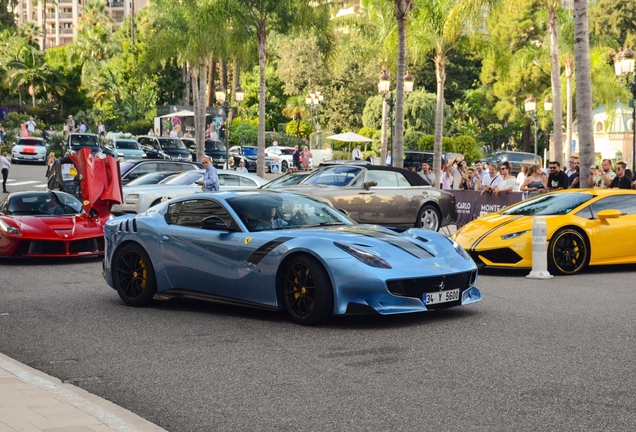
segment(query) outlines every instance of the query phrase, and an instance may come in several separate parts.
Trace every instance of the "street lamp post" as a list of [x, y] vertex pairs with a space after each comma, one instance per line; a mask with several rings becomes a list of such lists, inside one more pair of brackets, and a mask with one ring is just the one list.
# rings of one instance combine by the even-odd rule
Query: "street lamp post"
[[[382, 149], [386, 148], [385, 144], [387, 137], [385, 126], [386, 122], [385, 122], [387, 115], [391, 126], [391, 151], [392, 157], [391, 164], [394, 165], [393, 153], [393, 146], [394, 140], [393, 131], [392, 110], [394, 103], [393, 96], [390, 87], [390, 76], [384, 67], [383, 71], [379, 79], [378, 86], [378, 91], [383, 97], [383, 107], [382, 130]], [[414, 78], [408, 71], [404, 76], [404, 82], [403, 87], [405, 95], [407, 95], [413, 91], [414, 83]], [[386, 155], [381, 155], [381, 164], [385, 165]], [[385, 103], [387, 107], [386, 111], [384, 107]]]
[[536, 106], [537, 100], [533, 95], [529, 95], [524, 102], [526, 112], [534, 124], [534, 154], [537, 155], [538, 153], [538, 140], [537, 136], [538, 132], [537, 127], [537, 115]]
[[[625, 77], [627, 87], [632, 93], [632, 99], [630, 102], [630, 106], [632, 109], [632, 171], [636, 173], [636, 74], [634, 69], [635, 59], [635, 52], [628, 48], [626, 48], [615, 56], [615, 73], [620, 78]], [[632, 80], [629, 82], [629, 75], [632, 74]]]
[[[324, 100], [324, 95], [319, 91], [310, 91], [306, 97], [305, 101], [309, 108], [310, 109], [312, 126], [313, 131], [315, 123], [314, 118], [314, 111], [318, 111], [320, 103]], [[316, 113], [316, 120], [318, 116]]]
[[[544, 101], [544, 109], [546, 113], [551, 111], [553, 106], [552, 100], [550, 96], [548, 95], [547, 95]], [[550, 138], [549, 129], [548, 132], [548, 146], [550, 143]], [[554, 160], [561, 160], [561, 157], [553, 159]], [[569, 151], [567, 151], [568, 156], [569, 155]]]
[[[229, 108], [229, 104], [227, 100], [227, 95], [225, 87], [222, 85], [218, 85], [215, 89], [215, 97], [221, 106], [221, 113], [223, 118], [227, 119], [227, 116]], [[226, 124], [225, 136], [226, 156], [226, 168], [229, 169], [229, 128], [230, 124]], [[243, 101], [245, 93], [244, 89], [239, 85], [234, 89], [235, 101], [239, 104]]]

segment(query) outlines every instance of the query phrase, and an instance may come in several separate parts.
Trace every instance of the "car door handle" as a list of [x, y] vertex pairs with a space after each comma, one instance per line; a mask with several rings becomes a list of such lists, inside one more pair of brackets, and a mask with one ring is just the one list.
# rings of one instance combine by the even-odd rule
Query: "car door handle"
[[168, 241], [171, 239], [167, 236], [163, 235], [161, 239], [163, 241]]

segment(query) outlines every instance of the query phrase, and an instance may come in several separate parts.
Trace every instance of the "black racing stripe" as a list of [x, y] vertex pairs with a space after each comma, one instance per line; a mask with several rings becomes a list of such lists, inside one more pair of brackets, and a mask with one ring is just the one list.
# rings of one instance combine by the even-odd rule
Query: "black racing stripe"
[[248, 258], [247, 261], [255, 265], [259, 263], [268, 254], [277, 247], [282, 244], [292, 239], [294, 237], [280, 237], [275, 239], [264, 244], [253, 252]]
[[523, 215], [518, 215], [518, 216], [508, 220], [492, 228], [485, 233], [481, 236], [471, 245], [470, 250], [471, 251], [476, 251], [476, 247], [489, 235], [496, 230], [502, 227], [523, 217], [525, 216]]

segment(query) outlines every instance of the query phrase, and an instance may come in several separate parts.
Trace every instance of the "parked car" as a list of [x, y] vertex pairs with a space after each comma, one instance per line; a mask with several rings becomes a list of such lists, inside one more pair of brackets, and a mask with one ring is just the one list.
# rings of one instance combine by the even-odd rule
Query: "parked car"
[[[197, 182], [203, 179], [205, 169], [200, 169], [192, 171], [184, 172], [162, 184], [150, 185], [146, 185], [131, 187], [127, 186], [123, 188], [123, 204], [113, 206], [112, 211], [113, 214], [133, 213], [141, 213], [147, 210], [151, 207], [167, 199], [201, 191], [201, 187]], [[218, 170], [219, 181], [221, 190], [232, 189], [254, 189], [265, 184], [267, 181], [253, 174], [236, 172], [237, 171]]]
[[120, 160], [137, 159], [145, 159], [147, 156], [145, 152], [142, 148], [138, 141], [130, 138], [116, 138], [110, 143], [106, 146], [113, 151], [115, 157]]
[[[254, 146], [234, 146], [230, 148], [230, 153], [235, 154], [240, 156], [244, 163], [245, 167], [251, 172], [257, 172], [257, 163], [258, 147]], [[271, 166], [274, 160], [272, 156], [265, 155], [265, 169], [267, 172], [271, 172]], [[235, 165], [238, 164], [236, 156], [235, 158]]]
[[145, 151], [148, 159], [160, 159], [182, 161], [192, 161], [192, 156], [189, 150], [181, 140], [177, 138], [150, 136], [139, 136], [137, 140]]
[[125, 161], [120, 164], [121, 178], [122, 185], [125, 185], [132, 180], [146, 174], [161, 171], [179, 171], [179, 172], [192, 170], [202, 168], [202, 165], [192, 162], [188, 162], [184, 161], [180, 162], [168, 160], [146, 160], [131, 160]]
[[511, 167], [511, 175], [515, 176], [519, 174], [522, 166], [541, 165], [543, 161], [541, 157], [532, 153], [509, 151], [502, 151], [493, 154], [481, 159], [482, 162], [487, 162], [491, 165], [493, 163], [499, 165], [504, 162], [509, 162]]
[[181, 172], [173, 171], [159, 171], [145, 174], [127, 183], [126, 186], [133, 187], [131, 186], [135, 186], [161, 184], [177, 175], [181, 174]]
[[481, 300], [481, 292], [476, 288], [477, 268], [466, 252], [453, 241], [438, 233], [414, 228], [401, 235], [378, 226], [361, 226], [323, 202], [293, 193], [259, 190], [203, 193], [179, 197], [158, 205], [150, 212], [135, 216], [127, 215], [109, 221], [104, 229], [106, 248], [103, 275], [108, 285], [116, 290], [121, 300], [129, 306], [147, 306], [157, 294], [163, 298], [186, 297], [285, 311], [294, 322], [303, 325], [316, 325], [326, 322], [334, 315], [369, 313], [386, 315], [419, 312], [470, 304]]
[[285, 174], [270, 181], [261, 187], [263, 189], [281, 189], [299, 184], [303, 180], [313, 172], [307, 171], [290, 171]]
[[289, 190], [327, 199], [337, 208], [347, 211], [351, 218], [360, 223], [376, 224], [398, 229], [414, 227], [430, 229], [436, 231], [442, 227], [454, 223], [456, 219], [455, 197], [449, 192], [433, 188], [418, 174], [400, 168], [371, 165], [330, 165], [312, 173], [295, 186], [285, 187]]
[[[434, 152], [424, 151], [404, 151], [404, 159], [403, 166], [405, 169], [409, 169], [414, 165], [420, 169], [421, 165], [425, 162], [429, 164], [432, 169], [433, 165]], [[442, 153], [442, 170], [443, 170], [448, 160], [446, 153]]]
[[91, 150], [91, 154], [96, 155], [101, 153], [102, 149], [99, 143], [99, 139], [98, 135], [89, 133], [70, 133], [67, 138], [67, 150], [70, 154], [74, 154], [83, 148], [88, 148]]
[[46, 160], [49, 152], [49, 144], [41, 138], [35, 137], [20, 137], [11, 150], [11, 162], [16, 164], [20, 162], [36, 162], [46, 164]]
[[[205, 155], [211, 157], [213, 161], [213, 165], [218, 169], [223, 169], [226, 165], [226, 159], [227, 153], [225, 144], [223, 142], [216, 140], [205, 140], [205, 150], [204, 148]], [[196, 149], [196, 141], [192, 138], [182, 138], [182, 140], [187, 147], [192, 155], [192, 160], [197, 162]]]
[[265, 149], [265, 154], [273, 158], [278, 158], [279, 162], [280, 172], [286, 172], [288, 168], [293, 166], [293, 157], [294, 147], [288, 147], [272, 146]]

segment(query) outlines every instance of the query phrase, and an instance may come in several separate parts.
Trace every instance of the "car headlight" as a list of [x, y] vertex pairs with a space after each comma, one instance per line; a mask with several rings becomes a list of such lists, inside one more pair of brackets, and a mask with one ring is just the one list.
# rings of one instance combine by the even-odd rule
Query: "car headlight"
[[507, 240], [517, 238], [526, 233], [532, 231], [529, 229], [527, 230], [525, 230], [517, 232], [504, 235], [501, 236], [502, 241], [503, 240]]
[[0, 218], [0, 230], [2, 230], [10, 234], [18, 235], [20, 234], [20, 230], [19, 229], [8, 224], [2, 220]]
[[117, 153], [118, 157], [123, 158], [124, 158], [125, 154], [124, 156], [124, 153]]
[[126, 196], [126, 199], [136, 200], [139, 199], [139, 194], [130, 194]]
[[467, 260], [471, 259], [470, 255], [466, 252], [462, 246], [454, 240], [450, 238], [446, 237], [451, 243], [453, 247], [457, 252], [459, 254], [464, 258]]
[[192, 161], [192, 156], [190, 153], [187, 158], [187, 161]]
[[334, 245], [338, 247], [354, 257], [363, 263], [372, 267], [378, 268], [391, 269], [392, 267], [383, 259], [373, 254], [363, 250], [347, 245], [338, 242], [334, 242]]

